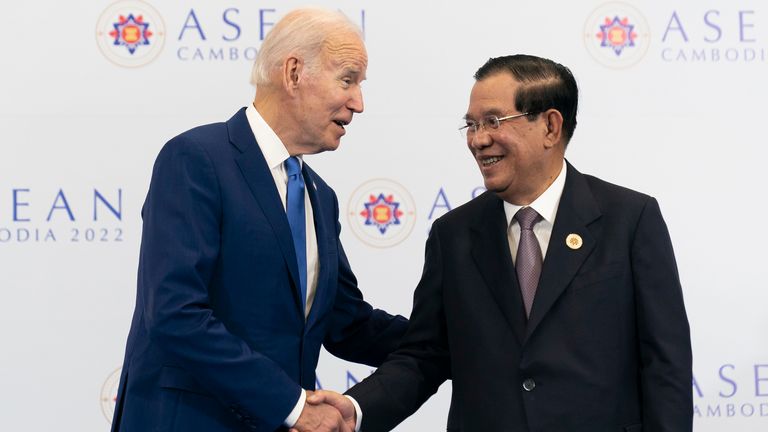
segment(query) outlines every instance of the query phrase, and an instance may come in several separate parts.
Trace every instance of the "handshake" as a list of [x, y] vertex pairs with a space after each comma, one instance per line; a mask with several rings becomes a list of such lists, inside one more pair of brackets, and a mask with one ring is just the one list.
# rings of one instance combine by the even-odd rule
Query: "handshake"
[[355, 407], [351, 400], [347, 397], [336, 392], [321, 390], [315, 391], [307, 391], [307, 398], [303, 409], [299, 418], [289, 432], [308, 432], [312, 431], [321, 432], [354, 432], [355, 430], [357, 417]]

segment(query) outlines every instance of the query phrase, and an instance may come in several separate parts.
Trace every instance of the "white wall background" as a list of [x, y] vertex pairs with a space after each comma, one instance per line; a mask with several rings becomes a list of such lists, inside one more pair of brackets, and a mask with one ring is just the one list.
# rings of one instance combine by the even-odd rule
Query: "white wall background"
[[[342, 239], [366, 297], [375, 305], [407, 316], [423, 260], [423, 246], [430, 223], [446, 209], [432, 209], [441, 188], [452, 207], [467, 201], [483, 180], [455, 128], [467, 107], [473, 72], [489, 57], [519, 52], [547, 56], [572, 68], [581, 89], [579, 124], [566, 156], [581, 170], [658, 197], [676, 248], [693, 338], [695, 431], [768, 431], [768, 291], [765, 287], [768, 234], [761, 228], [765, 210], [766, 169], [765, 101], [768, 96], [768, 5], [759, 1], [692, 1], [609, 3], [598, 1], [377, 2], [333, 0], [318, 3], [340, 9], [364, 25], [370, 61], [364, 92], [366, 112], [355, 119], [338, 152], [306, 158], [336, 190], [343, 208], [360, 184], [382, 177], [404, 186], [415, 205], [414, 229], [404, 241], [390, 248], [376, 248], [354, 236], [348, 219], [342, 218]], [[225, 120], [251, 100], [250, 64], [242, 55], [260, 45], [260, 8], [269, 23], [303, 3], [291, 1], [149, 1], [159, 15], [149, 23], [157, 32], [151, 43], [166, 39], [157, 57], [145, 66], [122, 68], [98, 48], [95, 28], [107, 8], [142, 8], [146, 2], [43, 1], [6, 3], [2, 9], [0, 68], [0, 305], [0, 431], [107, 431], [111, 392], [109, 375], [120, 366], [133, 307], [141, 223], [139, 214], [156, 154], [169, 138], [196, 125]], [[614, 58], [596, 55], [593, 20], [607, 14], [626, 15], [638, 34], [637, 43]], [[450, 393], [449, 383], [398, 431], [444, 430]], [[346, 390], [348, 373], [361, 379], [371, 370], [323, 355], [318, 372], [323, 388]], [[206, 54], [223, 48], [224, 59], [190, 59], [196, 48]], [[121, 213], [119, 219], [99, 200], [94, 219], [94, 189]], [[188, 20], [192, 9], [200, 27]], [[149, 51], [140, 45], [134, 56]]]

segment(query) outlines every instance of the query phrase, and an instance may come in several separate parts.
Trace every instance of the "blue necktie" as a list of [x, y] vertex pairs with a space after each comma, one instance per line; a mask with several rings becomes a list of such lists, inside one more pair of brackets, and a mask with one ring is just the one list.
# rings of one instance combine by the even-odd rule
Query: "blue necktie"
[[289, 157], [285, 162], [285, 166], [288, 177], [287, 188], [286, 211], [289, 224], [291, 229], [296, 256], [300, 280], [301, 297], [303, 309], [306, 309], [307, 283], [306, 229], [305, 214], [305, 186], [303, 177], [301, 171], [301, 164], [297, 157]]

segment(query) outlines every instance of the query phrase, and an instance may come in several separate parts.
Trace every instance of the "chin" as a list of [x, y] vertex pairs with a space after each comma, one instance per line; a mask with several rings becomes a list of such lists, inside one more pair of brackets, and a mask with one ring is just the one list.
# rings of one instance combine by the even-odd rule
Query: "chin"
[[484, 185], [486, 189], [491, 190], [493, 189], [493, 186], [498, 186], [494, 180], [492, 176], [483, 176]]
[[495, 184], [492, 183], [494, 182], [484, 181], [484, 186], [486, 190], [495, 192], [497, 188]]
[[337, 150], [340, 146], [340, 140], [336, 140], [336, 141], [328, 145], [323, 148], [323, 151], [333, 151]]
[[340, 140], [337, 139], [335, 140], [330, 139], [316, 144], [314, 147], [315, 149], [313, 154], [317, 154], [322, 153], [328, 151], [333, 151], [337, 149], [340, 145]]
[[507, 188], [502, 185], [497, 183], [497, 182], [490, 181], [486, 178], [484, 182], [484, 187], [489, 191], [497, 193], [503, 192]]

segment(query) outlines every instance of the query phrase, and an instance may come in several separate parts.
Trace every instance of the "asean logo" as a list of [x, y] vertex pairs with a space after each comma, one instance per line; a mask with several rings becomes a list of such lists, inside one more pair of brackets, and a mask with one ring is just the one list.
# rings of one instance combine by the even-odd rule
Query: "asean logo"
[[414, 228], [416, 216], [415, 203], [409, 192], [402, 185], [387, 179], [374, 179], [364, 183], [355, 190], [350, 199], [348, 207], [348, 221], [353, 233], [363, 242], [374, 247], [387, 248], [397, 245], [408, 237]]
[[594, 10], [586, 21], [583, 35], [586, 48], [595, 60], [606, 66], [614, 68], [625, 68], [635, 64], [643, 58], [647, 52], [650, 44], [650, 30], [646, 19], [635, 7], [622, 3], [606, 3]]
[[97, 45], [104, 56], [117, 65], [130, 68], [143, 66], [154, 60], [161, 53], [166, 37], [165, 26], [159, 13], [150, 5], [141, 1], [128, 0], [116, 2], [107, 8], [100, 16], [97, 24], [96, 33]]
[[100, 394], [100, 400], [101, 410], [108, 422], [112, 422], [116, 404], [119, 382], [122, 368], [118, 368], [109, 375], [102, 386]]

